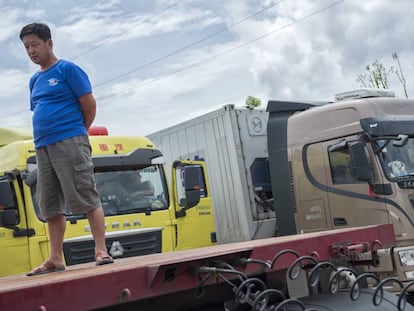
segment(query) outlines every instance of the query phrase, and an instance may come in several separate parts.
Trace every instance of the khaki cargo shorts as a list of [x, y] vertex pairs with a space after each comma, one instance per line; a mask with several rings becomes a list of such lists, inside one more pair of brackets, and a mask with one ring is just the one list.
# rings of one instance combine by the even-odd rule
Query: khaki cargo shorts
[[44, 217], [48, 219], [60, 214], [84, 214], [96, 208], [102, 206], [96, 188], [93, 172], [93, 165], [91, 157], [91, 148], [88, 136], [83, 135], [74, 137], [43, 147], [36, 149], [36, 155], [38, 168], [37, 183], [37, 193], [40, 208]]

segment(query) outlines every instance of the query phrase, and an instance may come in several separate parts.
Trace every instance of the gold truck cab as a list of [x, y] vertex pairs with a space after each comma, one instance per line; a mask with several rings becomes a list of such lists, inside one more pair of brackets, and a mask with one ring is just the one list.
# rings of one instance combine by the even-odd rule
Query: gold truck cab
[[[365, 89], [337, 94], [335, 102], [269, 102], [268, 111], [270, 112], [268, 129], [269, 155], [273, 192], [278, 198], [276, 204], [278, 232], [282, 235], [320, 231], [377, 224], [393, 223], [398, 247], [388, 249], [385, 244], [380, 252], [381, 257], [378, 265], [371, 265], [371, 270], [386, 276], [396, 275], [403, 283], [414, 279], [414, 100], [395, 98], [393, 92], [386, 90], [370, 90]], [[285, 138], [280, 140], [280, 133], [285, 133]]]

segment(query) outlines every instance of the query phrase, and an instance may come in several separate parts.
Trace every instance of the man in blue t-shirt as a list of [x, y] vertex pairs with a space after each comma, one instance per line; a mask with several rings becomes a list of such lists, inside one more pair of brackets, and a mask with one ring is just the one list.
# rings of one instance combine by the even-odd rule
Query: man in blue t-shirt
[[95, 117], [96, 109], [96, 104], [88, 76], [80, 67], [71, 62], [57, 58], [53, 51], [53, 43], [49, 27], [41, 23], [32, 23], [23, 27], [20, 33], [20, 38], [30, 59], [41, 68], [30, 78], [30, 107], [33, 112], [33, 129], [37, 163], [37, 182], [38, 200], [43, 216], [47, 219], [50, 238], [50, 255], [47, 260], [27, 274], [29, 276], [57, 271], [65, 269], [63, 257], [63, 242], [66, 225], [65, 212], [67, 206], [75, 214], [87, 214], [95, 244], [95, 256], [97, 265], [112, 263], [113, 259], [108, 255], [105, 240], [104, 214], [94, 180], [90, 145], [87, 132]]

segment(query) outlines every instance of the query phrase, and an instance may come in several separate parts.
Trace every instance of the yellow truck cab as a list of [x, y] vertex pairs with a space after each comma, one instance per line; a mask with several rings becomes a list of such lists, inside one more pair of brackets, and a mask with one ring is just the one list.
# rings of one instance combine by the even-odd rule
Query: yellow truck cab
[[[105, 214], [106, 240], [108, 250], [114, 258], [120, 258], [208, 246], [216, 243], [214, 217], [204, 161], [177, 161], [172, 165], [170, 187], [168, 184], [161, 151], [157, 149], [148, 138], [136, 136], [108, 136], [105, 128], [95, 128], [90, 131], [90, 139], [95, 170], [95, 180]], [[36, 159], [31, 130], [0, 128], [0, 276], [4, 276], [25, 273], [42, 263], [49, 256], [49, 234], [47, 224], [43, 218], [36, 200]], [[73, 214], [68, 210], [66, 214], [66, 230], [64, 240], [64, 256], [67, 266], [94, 261], [94, 244], [87, 219], [85, 214]]]

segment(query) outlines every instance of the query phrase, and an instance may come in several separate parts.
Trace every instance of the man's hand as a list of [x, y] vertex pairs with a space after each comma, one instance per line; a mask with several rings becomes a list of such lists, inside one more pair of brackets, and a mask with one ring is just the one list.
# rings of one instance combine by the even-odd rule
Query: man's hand
[[88, 130], [95, 118], [96, 112], [96, 102], [94, 97], [92, 93], [88, 93], [79, 98], [79, 101], [81, 105], [86, 129]]

